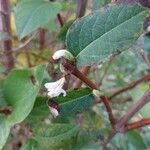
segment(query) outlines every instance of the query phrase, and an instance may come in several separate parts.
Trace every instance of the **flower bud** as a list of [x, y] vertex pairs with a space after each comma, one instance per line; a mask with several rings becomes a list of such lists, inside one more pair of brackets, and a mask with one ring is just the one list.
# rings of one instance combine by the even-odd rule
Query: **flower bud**
[[60, 110], [58, 103], [53, 100], [54, 99], [49, 99], [48, 102], [48, 106], [51, 112], [55, 119], [59, 114]]
[[99, 97], [103, 95], [103, 93], [101, 91], [97, 90], [94, 89], [92, 92], [94, 96]]
[[52, 57], [54, 60], [55, 60], [59, 59], [63, 57], [68, 60], [73, 61], [75, 60], [74, 56], [68, 51], [64, 49], [62, 49], [57, 51], [56, 51]]

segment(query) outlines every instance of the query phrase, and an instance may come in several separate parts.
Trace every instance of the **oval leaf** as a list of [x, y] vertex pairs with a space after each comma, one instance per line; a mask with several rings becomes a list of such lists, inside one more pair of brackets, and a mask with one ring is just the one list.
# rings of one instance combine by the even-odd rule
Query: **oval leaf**
[[90, 65], [96, 63], [114, 53], [118, 51], [123, 51], [131, 47], [141, 34], [143, 31], [143, 23], [147, 16], [149, 16], [150, 12], [149, 10], [139, 5], [112, 5], [107, 8], [97, 11], [86, 17], [81, 18], [81, 19], [76, 21], [71, 27], [67, 35], [66, 43], [69, 51], [76, 57], [78, 66], [81, 67], [85, 65]]
[[80, 112], [88, 108], [94, 104], [94, 102], [92, 94], [92, 90], [88, 89], [81, 89], [79, 90], [68, 91], [67, 93], [67, 96], [66, 97], [60, 96], [56, 98], [55, 97], [56, 103], [57, 101], [60, 107], [60, 116], [68, 116], [73, 115], [78, 112]]

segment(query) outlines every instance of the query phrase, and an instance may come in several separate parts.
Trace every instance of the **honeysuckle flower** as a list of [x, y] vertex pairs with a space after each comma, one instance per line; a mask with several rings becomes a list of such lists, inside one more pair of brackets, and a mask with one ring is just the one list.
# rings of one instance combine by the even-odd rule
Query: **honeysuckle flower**
[[58, 103], [51, 99], [49, 99], [48, 102], [48, 106], [51, 112], [55, 119], [59, 114], [60, 110]]
[[46, 83], [44, 86], [47, 88], [48, 92], [48, 96], [52, 97], [50, 98], [58, 96], [60, 96], [58, 95], [63, 94], [63, 96], [66, 96], [66, 92], [63, 88], [65, 81], [65, 77], [64, 77], [60, 79], [55, 82], [50, 83]]
[[62, 49], [57, 51], [53, 54], [52, 58], [55, 60], [59, 59], [63, 57], [66, 59], [71, 60], [69, 61], [74, 61], [74, 57], [70, 52], [65, 49]]

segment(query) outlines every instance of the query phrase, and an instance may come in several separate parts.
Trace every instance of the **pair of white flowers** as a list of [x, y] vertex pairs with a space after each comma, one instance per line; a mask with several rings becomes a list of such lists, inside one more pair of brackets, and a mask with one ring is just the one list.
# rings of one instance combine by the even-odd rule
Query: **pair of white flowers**
[[[63, 96], [66, 96], [66, 92], [63, 88], [64, 85], [66, 80], [65, 81], [65, 77], [62, 77], [62, 78], [56, 81], [57, 82], [45, 83], [45, 85], [44, 85], [48, 92], [47, 95], [51, 98], [59, 96], [61, 94], [63, 94]], [[73, 55], [71, 53], [64, 49], [56, 51], [52, 57], [55, 60], [57, 60], [63, 57], [66, 59], [73, 61], [74, 59]], [[49, 106], [51, 112], [54, 117], [56, 117], [60, 114], [59, 113], [57, 109], [51, 106]]]
[[[48, 92], [48, 97], [49, 95], [52, 99], [52, 97], [56, 97], [60, 95], [61, 94], [63, 94], [63, 96], [66, 96], [66, 92], [63, 88], [65, 81], [65, 77], [62, 77], [62, 78], [56, 81], [57, 82], [46, 83], [45, 86], [47, 88]], [[56, 51], [52, 57], [54, 60], [57, 60], [63, 57], [66, 59], [71, 60], [73, 61], [74, 59], [73, 55], [71, 53], [64, 49]]]

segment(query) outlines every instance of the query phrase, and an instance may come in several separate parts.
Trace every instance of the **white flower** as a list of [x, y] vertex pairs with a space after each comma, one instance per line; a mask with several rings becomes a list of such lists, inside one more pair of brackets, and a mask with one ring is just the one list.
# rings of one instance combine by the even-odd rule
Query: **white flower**
[[52, 107], [49, 107], [49, 108], [51, 112], [55, 119], [59, 114], [58, 110]]
[[52, 58], [55, 60], [59, 59], [63, 57], [69, 60], [74, 61], [74, 57], [70, 52], [65, 49], [62, 49], [57, 51], [53, 54]]
[[63, 94], [63, 96], [66, 96], [66, 92], [63, 88], [65, 81], [65, 77], [62, 78], [55, 82], [50, 83], [46, 83], [45, 86], [46, 87], [48, 91], [48, 95], [51, 97], [55, 97], [61, 95], [59, 94]]
[[147, 28], [147, 31], [150, 32], [150, 24]]

